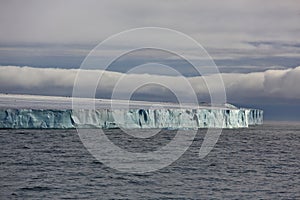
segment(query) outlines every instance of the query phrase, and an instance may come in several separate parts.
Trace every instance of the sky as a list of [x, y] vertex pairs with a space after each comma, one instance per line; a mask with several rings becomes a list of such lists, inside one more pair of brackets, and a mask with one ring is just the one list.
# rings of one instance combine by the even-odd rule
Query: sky
[[[199, 1], [156, 0], [148, 1], [126, 0], [98, 1], [84, 0], [63, 1], [50, 0], [42, 1], [29, 1], [1, 0], [0, 7], [0, 93], [12, 93], [54, 95], [71, 96], [74, 80], [78, 69], [90, 51], [103, 41], [113, 35], [129, 29], [144, 27], [159, 27], [171, 29], [184, 33], [202, 45], [217, 66], [223, 79], [226, 91], [227, 101], [239, 106], [260, 108], [265, 111], [265, 120], [271, 120], [296, 121], [300, 120], [300, 78], [300, 5], [299, 1], [259, 0]], [[114, 85], [119, 77], [135, 66], [149, 62], [159, 62], [172, 67], [182, 73], [192, 85], [200, 100], [207, 101], [208, 92], [202, 77], [197, 76], [188, 62], [168, 53], [154, 50], [145, 50], [124, 55], [111, 65], [104, 77], [105, 82], [98, 88], [96, 96], [100, 98], [109, 98]], [[135, 97], [144, 100], [174, 100], [174, 94], [167, 89], [153, 85], [141, 88], [136, 92]], [[142, 79], [161, 80], [177, 83], [176, 77], [168, 76], [164, 72], [153, 67], [149, 67], [148, 74], [132, 74], [128, 85]], [[118, 54], [123, 47], [121, 43], [106, 48], [105, 56]], [[179, 48], [184, 46], [182, 41], [174, 41], [171, 45]], [[178, 81], [178, 92], [188, 92]], [[187, 49], [191, 55], [197, 55], [197, 49]], [[161, 43], [165, 42], [169, 38], [161, 36]], [[207, 79], [212, 79], [214, 75], [207, 75]], [[98, 73], [104, 73], [100, 69]]]

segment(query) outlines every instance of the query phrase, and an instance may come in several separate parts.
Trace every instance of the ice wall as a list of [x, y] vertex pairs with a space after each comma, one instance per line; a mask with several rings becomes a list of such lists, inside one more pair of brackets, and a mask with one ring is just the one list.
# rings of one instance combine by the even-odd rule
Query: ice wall
[[167, 109], [139, 109], [135, 108], [129, 109], [109, 109], [87, 110], [84, 109], [71, 111], [71, 109], [62, 110], [40, 109], [2, 109], [0, 111], [0, 128], [28, 128], [37, 129], [54, 128], [58, 129], [81, 128], [102, 128], [106, 129], [113, 128], [155, 128], [178, 129], [214, 128], [241, 128], [263, 123], [263, 111], [255, 109], [218, 108], [208, 108], [186, 109], [171, 108]]
[[34, 128], [38, 129], [49, 128], [55, 128], [59, 129], [70, 128], [74, 128], [71, 118], [71, 110], [45, 110], [39, 109], [41, 110], [25, 109], [0, 109], [0, 128], [11, 128], [15, 129], [20, 128]]

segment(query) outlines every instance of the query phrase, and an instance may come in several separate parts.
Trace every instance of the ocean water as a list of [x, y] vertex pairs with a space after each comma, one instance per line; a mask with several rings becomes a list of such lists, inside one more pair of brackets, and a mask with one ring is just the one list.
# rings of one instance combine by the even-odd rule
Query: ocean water
[[[76, 130], [0, 130], [0, 199], [71, 199], [75, 198], [84, 199], [214, 199], [300, 199], [300, 124], [269, 124], [246, 129], [224, 130], [215, 147], [203, 160], [197, 156], [206, 131], [205, 129], [200, 129], [193, 143], [183, 156], [169, 166], [154, 172], [142, 174], [133, 174], [121, 172], [110, 168], [98, 161], [85, 149], [78, 136]], [[136, 139], [124, 134], [118, 129], [105, 131], [109, 138], [116, 144], [129, 151], [138, 152], [152, 151], [167, 143], [175, 136], [175, 131], [164, 130], [156, 136], [146, 139]]]

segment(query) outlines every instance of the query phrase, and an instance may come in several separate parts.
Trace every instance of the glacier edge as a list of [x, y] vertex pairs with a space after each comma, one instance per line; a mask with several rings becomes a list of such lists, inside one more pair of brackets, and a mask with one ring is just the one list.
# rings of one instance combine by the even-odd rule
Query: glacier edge
[[175, 108], [153, 109], [148, 108], [114, 109], [97, 109], [95, 110], [81, 109], [74, 110], [70, 109], [32, 109], [24, 108], [20, 109], [10, 108], [0, 108], [0, 128], [5, 129], [63, 129], [86, 128], [101, 128], [105, 129], [116, 128], [153, 128], [176, 129], [220, 128], [245, 128], [251, 125], [263, 124], [263, 111], [258, 109], [234, 108], [208, 108]]

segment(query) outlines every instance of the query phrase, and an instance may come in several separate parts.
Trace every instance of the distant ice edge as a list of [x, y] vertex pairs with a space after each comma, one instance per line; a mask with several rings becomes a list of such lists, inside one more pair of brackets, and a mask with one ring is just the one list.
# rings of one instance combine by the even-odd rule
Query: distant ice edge
[[86, 109], [74, 110], [69, 109], [63, 110], [39, 109], [0, 109], [0, 128], [13, 129], [63, 129], [86, 128], [101, 128], [105, 129], [116, 128], [154, 128], [177, 129], [217, 128], [245, 128], [251, 125], [263, 124], [263, 111], [258, 109], [250, 109], [240, 108], [242, 109], [215, 108], [181, 109], [169, 108], [171, 109], [114, 109], [84, 110]]

